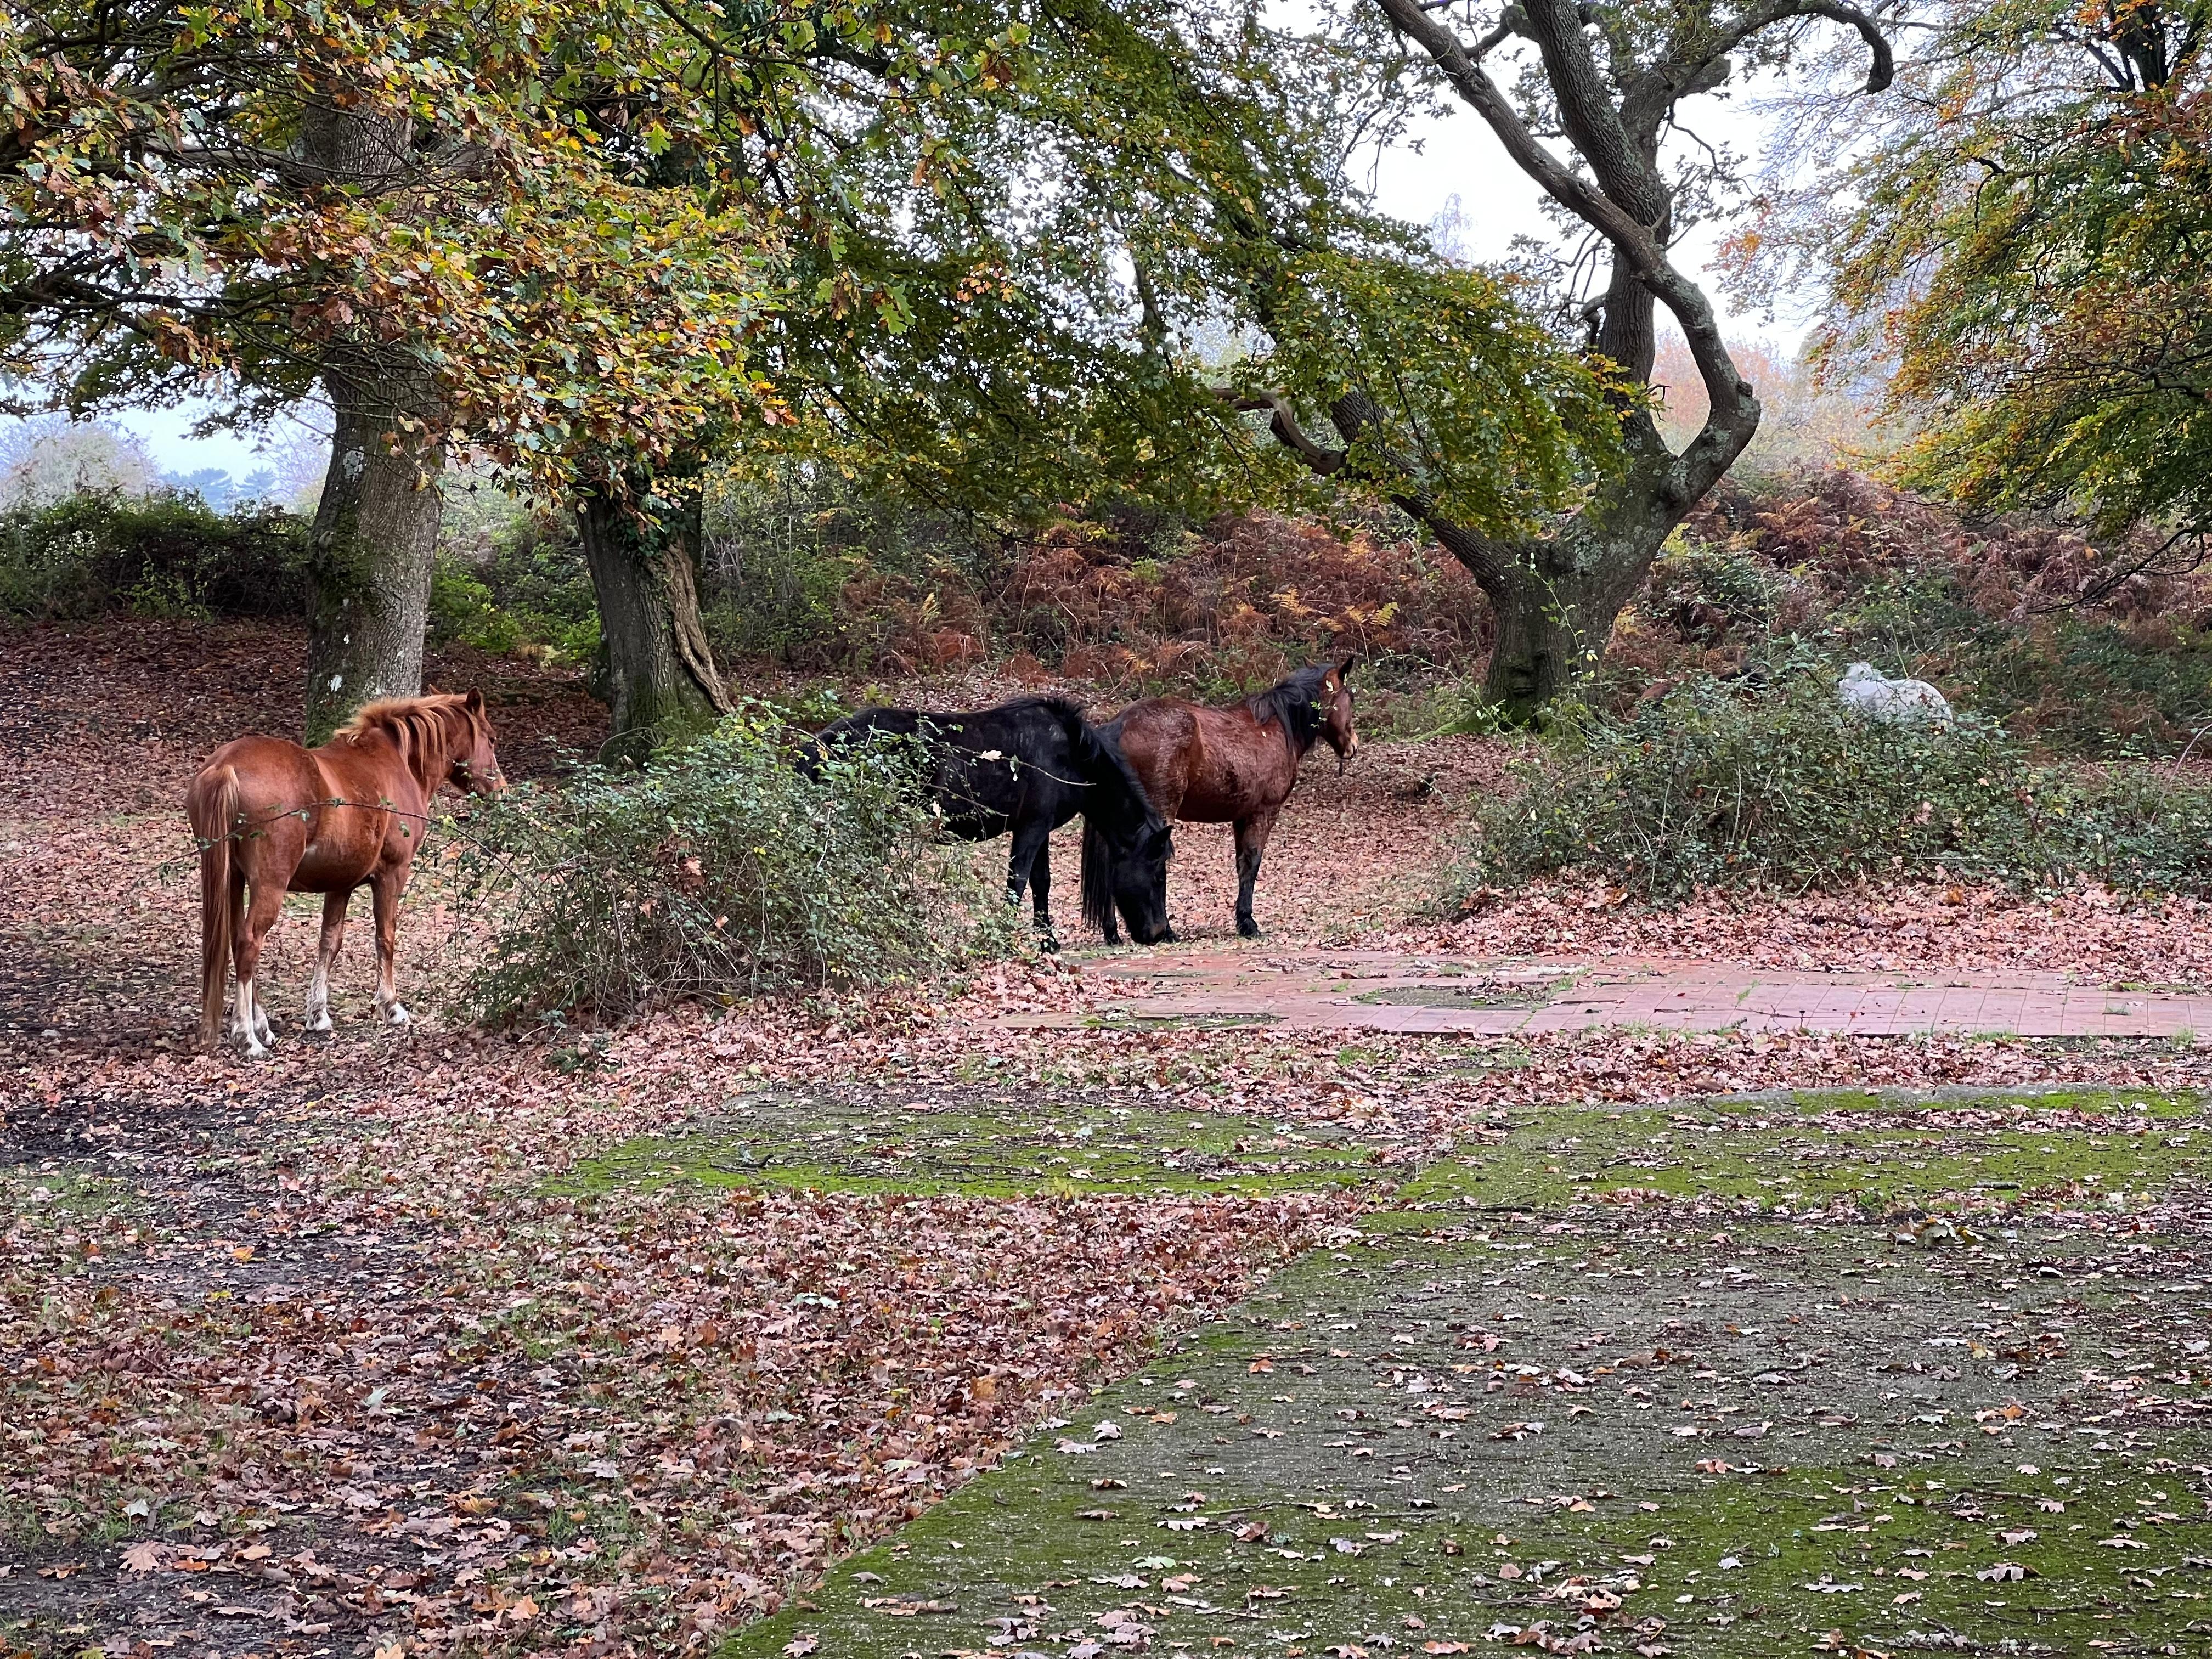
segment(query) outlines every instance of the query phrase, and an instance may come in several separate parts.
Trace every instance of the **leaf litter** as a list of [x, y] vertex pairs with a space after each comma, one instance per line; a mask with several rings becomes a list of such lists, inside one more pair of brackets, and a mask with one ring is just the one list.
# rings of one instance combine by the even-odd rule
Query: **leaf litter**
[[[1309, 1511], [1328, 1532], [1299, 1544], [1278, 1513], [1239, 1512], [1208, 1462], [1175, 1474], [1200, 1507], [1149, 1516], [1152, 1437], [1188, 1432], [1284, 1454], [1303, 1428], [1213, 1410], [1200, 1382], [1133, 1417], [1095, 1393], [1276, 1281], [1414, 1228], [1455, 1249], [1485, 1231], [1591, 1249], [1605, 1231], [1834, 1229], [1874, 1222], [1934, 1265], [2003, 1249], [2025, 1218], [2055, 1231], [2022, 1283], [2091, 1288], [2124, 1267], [2153, 1294], [2199, 1194], [2169, 1155], [2141, 1181], [1976, 1186], [1968, 1161], [2046, 1122], [2128, 1152], [2189, 1127], [2110, 1097], [2056, 1108], [2019, 1097], [1929, 1112], [1911, 1091], [2094, 1086], [2183, 1101], [2204, 1069], [2186, 1046], [1592, 1032], [1512, 1042], [1175, 1027], [1015, 1032], [992, 1023], [1010, 1010], [1096, 1012], [1084, 979], [1048, 963], [1007, 963], [953, 985], [653, 1017], [623, 1032], [514, 1039], [427, 1027], [403, 1038], [363, 1028], [358, 984], [338, 1038], [255, 1066], [186, 1053], [192, 907], [172, 803], [197, 757], [255, 716], [283, 631], [227, 624], [149, 633], [39, 630], [0, 654], [0, 739], [52, 763], [52, 799], [0, 802], [0, 1064], [9, 1078], [0, 1193], [7, 1242], [0, 1346], [6, 1634], [27, 1646], [228, 1652], [702, 1650], [773, 1609], [799, 1620], [826, 1564], [889, 1534], [924, 1548], [939, 1502], [1057, 1419], [1078, 1430], [1086, 1527], [1171, 1544], [1137, 1576], [1163, 1575], [1196, 1547], [1318, 1550], [1365, 1573], [1428, 1534], [1434, 1510], [1370, 1515], [1350, 1485]], [[1901, 892], [1638, 913], [1602, 892], [1545, 886], [1455, 925], [1451, 949], [1590, 951], [1998, 966], [2065, 957], [2111, 982], [2198, 982], [2190, 908]], [[1554, 1456], [1595, 1424], [1589, 1377], [1658, 1394], [1698, 1345], [1659, 1331], [1532, 1365], [1512, 1320], [1365, 1377], [1407, 1423], [1498, 1455]], [[1627, 1173], [1633, 1147], [1547, 1114], [1833, 1088], [1893, 1092], [1803, 1114], [1725, 1183]], [[1366, 794], [1302, 790], [1282, 834], [1401, 914], [1449, 814], [1404, 808], [1384, 767]], [[1548, 1590], [1577, 1577], [1564, 1540], [1488, 1575], [1534, 1600], [1480, 1630], [1345, 1629], [1338, 1647], [1454, 1651], [1493, 1639], [1559, 1652], [1636, 1629], [1617, 1566], [1586, 1577], [1563, 1624]], [[2083, 1369], [2068, 1410], [2110, 1437], [2170, 1431], [2202, 1356], [2124, 1342]], [[574, 690], [507, 665], [502, 721], [526, 770], [588, 742], [593, 709]], [[1772, 1480], [1763, 1448], [1789, 1419], [1708, 1412], [1690, 1395], [1682, 1481]], [[1838, 1202], [1834, 1183], [1747, 1190], [1874, 1136], [1887, 1170], [1919, 1159], [1943, 1178], [1897, 1182], [1901, 1213]], [[1172, 1596], [1231, 1601], [1194, 1568], [1097, 1610], [1062, 1651], [1158, 1647]], [[1291, 1397], [1369, 1339], [1304, 1321], [1234, 1364], [1237, 1380]], [[662, 1155], [757, 1125], [765, 1097], [781, 1102], [790, 1179]], [[2051, 1334], [1963, 1320], [1936, 1366], [2047, 1367]], [[1274, 883], [1288, 932], [1345, 938], [1342, 877]], [[1561, 1477], [1531, 1510], [1584, 1525], [1648, 1501]], [[1448, 1156], [1491, 1146], [1532, 1182], [1498, 1216]], [[2162, 1525], [2088, 1506], [2089, 1557], [2128, 1564]], [[1990, 1447], [2025, 1428], [1946, 1404], [1926, 1435]], [[271, 977], [301, 981], [313, 928], [293, 916], [272, 941]], [[927, 1626], [975, 1609], [896, 1586], [885, 1615]], [[416, 974], [435, 975], [435, 882], [408, 921]], [[1337, 1464], [1398, 1480], [1360, 1419]], [[1814, 1433], [1850, 1433], [1871, 1420], [1841, 1398], [1814, 1401]], [[2014, 1589], [2051, 1581], [2027, 1539], [1991, 1545], [2036, 1579], [1967, 1581]], [[1030, 1138], [1019, 1158], [974, 1164], [995, 1117]], [[1463, 1364], [1508, 1380], [1493, 1419], [1458, 1385]], [[1243, 1607], [1295, 1603], [1283, 1555]], [[1469, 1504], [1487, 1477], [1474, 1469], [1425, 1502]], [[1496, 1548], [1454, 1533], [1438, 1556], [1479, 1563]], [[1919, 1455], [1896, 1440], [1864, 1466], [1887, 1474]], [[2189, 1517], [2197, 1488], [2168, 1480], [2165, 1513]], [[825, 1133], [846, 1141], [835, 1159], [795, 1155]], [[854, 1147], [855, 1115], [900, 1126]], [[110, 869], [149, 872], [118, 898]], [[1911, 1127], [1929, 1146], [1881, 1151]]]

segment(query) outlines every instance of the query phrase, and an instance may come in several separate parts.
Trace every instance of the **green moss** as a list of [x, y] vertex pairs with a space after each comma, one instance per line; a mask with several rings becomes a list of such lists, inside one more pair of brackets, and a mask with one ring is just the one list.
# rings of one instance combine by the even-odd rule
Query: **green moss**
[[[2087, 1652], [2094, 1640], [2189, 1652], [2208, 1621], [2203, 1476], [2212, 1443], [2189, 1409], [2117, 1410], [2212, 1387], [2212, 1364], [2187, 1348], [2204, 1310], [2199, 1244], [2034, 1220], [1953, 1251], [1922, 1252], [1864, 1223], [1683, 1223], [1664, 1206], [1595, 1206], [1572, 1215], [1491, 1218], [1479, 1233], [1401, 1231], [1370, 1212], [1361, 1236], [1287, 1267], [1229, 1316], [1187, 1334], [1115, 1388], [1061, 1400], [1062, 1422], [729, 1649], [765, 1659], [805, 1634], [828, 1656], [1060, 1651], [1127, 1617], [1149, 1626], [1152, 1652], [1281, 1652], [1486, 1639], [1538, 1626], [1556, 1641], [1593, 1628], [1604, 1649], [1752, 1656], [1804, 1650], [1837, 1628], [1882, 1652], [1964, 1642], [1968, 1651]], [[1981, 1578], [2010, 1563], [2038, 1576]]]
[[70, 1254], [126, 1243], [135, 1244], [150, 1242], [153, 1233], [150, 1212], [137, 1195], [132, 1183], [125, 1179], [88, 1175], [70, 1170], [39, 1170], [19, 1166], [0, 1168], [0, 1231], [24, 1240], [40, 1239], [49, 1249], [58, 1243], [70, 1245]]
[[1437, 1163], [1405, 1188], [1400, 1201], [1418, 1210], [1452, 1205], [1479, 1209], [1540, 1209], [1607, 1202], [1702, 1200], [1746, 1211], [1826, 1207], [1838, 1200], [1868, 1211], [2142, 1208], [2179, 1181], [2200, 1179], [2209, 1146], [2197, 1097], [2075, 1091], [2063, 1095], [1968, 1095], [1934, 1100], [1844, 1093], [1705, 1102], [1664, 1109], [1549, 1109], [1522, 1115], [1504, 1143]]
[[[2168, 1455], [2149, 1466], [2062, 1449], [2058, 1461], [1999, 1468], [1915, 1465], [1885, 1470], [1868, 1463], [1701, 1477], [1693, 1488], [1668, 1495], [1653, 1516], [1608, 1529], [1613, 1544], [1653, 1557], [1645, 1583], [1671, 1606], [1672, 1636], [1696, 1653], [1764, 1655], [1805, 1632], [1841, 1628], [1850, 1643], [1881, 1650], [1928, 1646], [1914, 1632], [1982, 1631], [2051, 1653], [2090, 1653], [2093, 1643], [2143, 1651], [2185, 1651], [2206, 1633], [2211, 1577], [2197, 1561], [2204, 1519], [2191, 1469]], [[2202, 1462], [2212, 1437], [2166, 1448]]]
[[551, 1188], [563, 1193], [687, 1182], [726, 1187], [775, 1187], [868, 1193], [1004, 1194], [1034, 1192], [1264, 1194], [1356, 1187], [1378, 1176], [1375, 1149], [1335, 1124], [1279, 1123], [1255, 1115], [1209, 1114], [1203, 1118], [1146, 1109], [1085, 1109], [1037, 1101], [1000, 1116], [979, 1111], [888, 1115], [875, 1106], [810, 1102], [757, 1107], [744, 1121], [667, 1137], [640, 1137], [578, 1166]]

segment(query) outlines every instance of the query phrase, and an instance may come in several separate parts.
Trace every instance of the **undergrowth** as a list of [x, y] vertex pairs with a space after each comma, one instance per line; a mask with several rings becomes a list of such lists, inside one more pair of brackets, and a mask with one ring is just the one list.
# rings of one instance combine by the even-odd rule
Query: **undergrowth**
[[238, 512], [219, 512], [194, 495], [163, 494], [136, 498], [112, 493], [82, 493], [48, 502], [23, 503], [0, 511], [0, 617], [44, 620], [84, 617], [118, 609], [151, 617], [272, 616], [300, 614], [305, 607], [307, 523], [280, 509], [257, 505]]
[[793, 769], [773, 718], [750, 708], [643, 772], [591, 766], [555, 788], [520, 788], [476, 807], [457, 857], [463, 905], [483, 923], [460, 997], [471, 1014], [495, 1022], [581, 1015], [606, 1022], [671, 1000], [725, 1001], [759, 994], [918, 978], [977, 957], [1010, 953], [1020, 935], [1005, 903], [980, 881], [963, 848], [939, 840], [935, 818], [907, 785], [908, 766], [894, 745], [843, 751], [810, 779]]
[[1884, 725], [1842, 708], [1826, 672], [1797, 674], [1767, 686], [1695, 678], [1615, 716], [1582, 704], [1564, 709], [1535, 750], [1515, 766], [1516, 788], [1478, 802], [1474, 828], [1451, 872], [1455, 896], [1529, 875], [1583, 868], [1601, 872], [1655, 900], [1680, 901], [1703, 886], [1750, 885], [1799, 890], [1866, 877], [1934, 876], [2045, 888], [2089, 877], [2130, 890], [2203, 891], [2212, 878], [2212, 789], [2141, 763], [2093, 771], [2033, 763], [2021, 741], [1996, 723], [1968, 714], [1948, 724]]

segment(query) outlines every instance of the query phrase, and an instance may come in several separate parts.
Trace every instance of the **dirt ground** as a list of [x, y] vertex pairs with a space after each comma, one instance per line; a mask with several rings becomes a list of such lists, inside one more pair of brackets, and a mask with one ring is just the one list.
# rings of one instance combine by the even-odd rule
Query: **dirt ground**
[[[1933, 1340], [2024, 1274], [2128, 1248], [2126, 1295], [2189, 1313], [2203, 1196], [2188, 1152], [2204, 1068], [2194, 1046], [1601, 1030], [1516, 1041], [1252, 1030], [1200, 1020], [1021, 1031], [995, 1023], [1008, 1010], [1097, 1011], [1093, 987], [1063, 964], [1018, 961], [948, 986], [648, 1017], [622, 1032], [538, 1035], [371, 1026], [364, 929], [341, 963], [332, 1039], [284, 1042], [263, 1065], [190, 1050], [197, 895], [178, 801], [198, 758], [237, 732], [287, 724], [301, 660], [296, 633], [260, 624], [112, 623], [0, 637], [0, 1641], [14, 1650], [130, 1656], [706, 1652], [775, 1613], [779, 1651], [842, 1651], [802, 1616], [882, 1594], [900, 1635], [842, 1652], [945, 1651], [917, 1587], [823, 1574], [961, 1492], [908, 1550], [952, 1556], [975, 1505], [1028, 1501], [1021, 1469], [1079, 1462], [1053, 1443], [1160, 1391], [1174, 1343], [1251, 1324], [1279, 1294], [1318, 1308], [1471, 1275], [1495, 1245], [1540, 1246], [1531, 1294], [1587, 1296], [1559, 1253], [1609, 1245], [1647, 1268], [1721, 1231], [1780, 1252], [1810, 1298], [1902, 1224], [1881, 1205], [1782, 1226], [1764, 1209], [1850, 1127], [1739, 1134], [1741, 1157], [1635, 1166], [1609, 1115], [1706, 1096], [1881, 1085], [1902, 1091], [1883, 1164], [1929, 1166], [1894, 1188], [1907, 1217], [2027, 1207], [1965, 1278], [1901, 1301]], [[1497, 787], [1506, 747], [1463, 740], [1370, 750], [1342, 779], [1316, 763], [1277, 833], [1258, 907], [1276, 942], [1355, 939], [1480, 954], [1630, 951], [1666, 937], [1678, 956], [2072, 961], [2094, 979], [2205, 977], [2194, 912], [1881, 890], [1653, 915], [1600, 886], [1489, 896], [1460, 920], [1419, 913], [1469, 790]], [[2138, 1651], [2191, 1641], [2196, 1570], [2166, 1549], [2203, 1516], [2203, 1481], [2175, 1439], [2097, 1470], [2159, 1477], [2122, 1492], [2162, 1553], [2090, 1546], [2170, 1597], [2124, 1631]], [[487, 690], [510, 772], [541, 775], [599, 741], [600, 714], [574, 684], [519, 664], [445, 657], [435, 683]], [[1206, 1629], [1245, 1653], [1491, 1639], [1472, 1620], [1422, 1634], [1394, 1585], [1331, 1568], [1364, 1598], [1344, 1616]], [[2144, 1091], [2067, 1119], [2061, 1182], [2027, 1122], [1943, 1123], [1925, 1091], [2005, 1085]], [[1652, 1553], [1623, 1535], [1542, 1546], [1587, 1581], [1543, 1638], [1617, 1647], [1645, 1618], [1612, 1555]], [[2197, 1376], [2195, 1358], [2100, 1304], [2069, 1339], [2103, 1379]], [[1185, 935], [1219, 945], [1231, 933], [1225, 835], [1182, 831], [1171, 899]], [[1124, 1571], [1157, 1587], [1173, 1520], [1226, 1514], [1203, 1453]], [[1173, 1652], [1184, 1628], [1121, 1601], [1080, 1610], [1100, 1648]], [[1214, 1405], [1255, 1365], [1370, 1365], [1373, 1345], [1290, 1355], [1287, 1340], [1191, 1376]], [[402, 972], [433, 1016], [442, 919], [428, 893], [407, 922]], [[313, 929], [296, 914], [274, 936], [269, 973], [280, 1016], [297, 1008]], [[1685, 1396], [1728, 1406], [1751, 1360], [1707, 1333]], [[1080, 1652], [1009, 1605], [1004, 1629], [959, 1629], [975, 1651]], [[1449, 1443], [1475, 1492], [1503, 1422], [1547, 1415], [1522, 1401]], [[1245, 1440], [1309, 1456], [1308, 1429], [1254, 1410]], [[1462, 1547], [1486, 1561], [1518, 1532], [1468, 1508]], [[1591, 1207], [1573, 1175], [1661, 1194]], [[1897, 1336], [1871, 1324], [1822, 1338], [1839, 1356]], [[1983, 1137], [2028, 1172], [1971, 1178]], [[1650, 1503], [1705, 1476], [1654, 1463]], [[2124, 1603], [2137, 1593], [2097, 1566], [2094, 1595]], [[1689, 1316], [1638, 1302], [1614, 1327]], [[1539, 1622], [1510, 1590], [1492, 1622]], [[1240, 1462], [1243, 1504], [1273, 1477]], [[1341, 1554], [1321, 1531], [1279, 1547]], [[1637, 1617], [1589, 1613], [1601, 1589]]]

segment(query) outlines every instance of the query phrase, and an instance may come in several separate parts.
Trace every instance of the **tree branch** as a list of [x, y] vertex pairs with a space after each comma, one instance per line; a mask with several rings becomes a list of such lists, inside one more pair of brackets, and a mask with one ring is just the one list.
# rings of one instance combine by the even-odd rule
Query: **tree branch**
[[1820, 17], [1855, 29], [1869, 46], [1871, 61], [1865, 91], [1870, 94], [1884, 91], [1894, 82], [1894, 64], [1892, 46], [1875, 20], [1865, 12], [1840, 0], [1770, 0], [1769, 3], [1755, 8], [1723, 27], [1713, 44], [1696, 64], [1683, 66], [1698, 70], [1735, 49], [1752, 36], [1790, 19]]
[[[1521, 14], [1541, 48], [1567, 137], [1596, 173], [1596, 184], [1564, 164], [1531, 132], [1505, 95], [1450, 29], [1413, 0], [1376, 0], [1391, 23], [1427, 51], [1454, 89], [1489, 125], [1516, 163], [1553, 198], [1609, 240], [1625, 271], [1668, 307], [1681, 328], [1709, 397], [1709, 415], [1704, 428], [1675, 460], [1667, 492], [1684, 501], [1698, 499], [1717, 481], [1756, 430], [1760, 407], [1726, 349], [1712, 307], [1702, 289], [1672, 264], [1664, 245], [1667, 208], [1663, 189], [1607, 91], [1584, 38], [1579, 9], [1562, 0], [1529, 0]], [[1869, 89], [1888, 86], [1894, 65], [1887, 42], [1869, 15], [1838, 0], [1769, 0], [1721, 30], [1698, 63], [1663, 64], [1630, 100], [1651, 102], [1657, 115], [1711, 64], [1753, 33], [1792, 17], [1824, 17], [1856, 28], [1875, 50]], [[1680, 85], [1665, 99], [1648, 95], [1680, 78]]]
[[1279, 442], [1297, 453], [1315, 475], [1327, 477], [1340, 470], [1347, 459], [1346, 450], [1325, 448], [1304, 432], [1286, 398], [1281, 392], [1264, 388], [1241, 392], [1218, 388], [1215, 395], [1239, 411], [1267, 411], [1271, 414], [1270, 429]]

